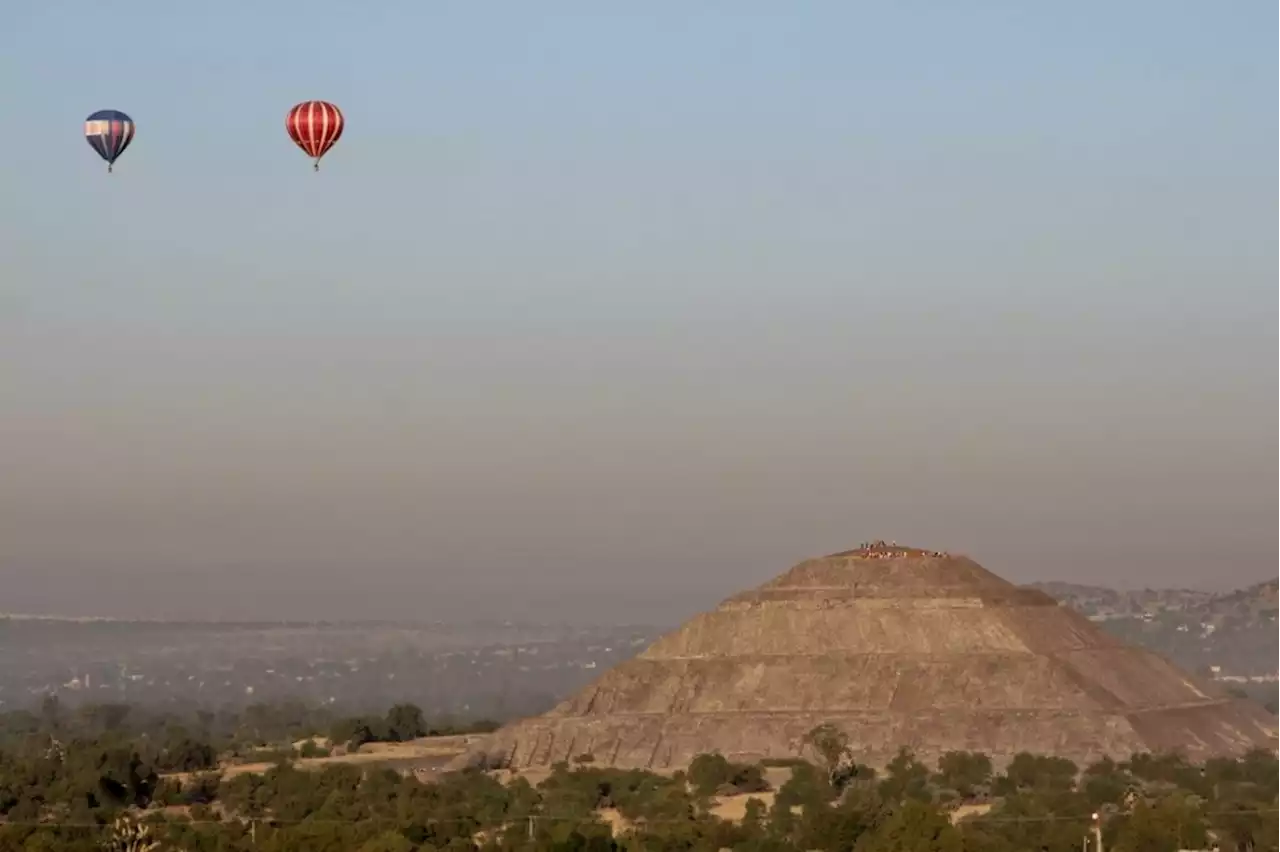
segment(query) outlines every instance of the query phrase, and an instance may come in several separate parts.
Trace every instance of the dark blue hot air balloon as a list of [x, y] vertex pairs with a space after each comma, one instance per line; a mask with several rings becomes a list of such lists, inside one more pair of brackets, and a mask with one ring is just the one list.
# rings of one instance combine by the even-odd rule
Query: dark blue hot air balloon
[[96, 111], [85, 120], [84, 129], [86, 141], [108, 163], [108, 173], [112, 171], [114, 163], [128, 147], [135, 135], [135, 124], [129, 116], [121, 111], [108, 109]]

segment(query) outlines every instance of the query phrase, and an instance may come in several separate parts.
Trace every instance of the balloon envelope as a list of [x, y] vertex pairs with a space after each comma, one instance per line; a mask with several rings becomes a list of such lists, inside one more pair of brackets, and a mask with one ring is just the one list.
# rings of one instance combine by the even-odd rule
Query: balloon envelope
[[315, 160], [315, 165], [318, 170], [319, 160], [328, 152], [341, 136], [345, 125], [345, 120], [340, 110], [333, 104], [323, 101], [306, 101], [296, 105], [290, 109], [286, 117], [286, 129], [293, 142], [306, 153]]
[[86, 119], [84, 125], [84, 132], [87, 143], [111, 166], [120, 157], [129, 146], [134, 137], [136, 128], [132, 119], [122, 111], [108, 109], [95, 112]]

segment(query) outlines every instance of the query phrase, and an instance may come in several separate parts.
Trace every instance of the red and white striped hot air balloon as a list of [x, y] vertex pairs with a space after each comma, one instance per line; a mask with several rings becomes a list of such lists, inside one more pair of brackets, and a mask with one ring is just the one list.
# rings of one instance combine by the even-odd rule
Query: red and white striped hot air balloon
[[286, 119], [286, 129], [292, 141], [314, 160], [313, 170], [319, 171], [319, 161], [341, 137], [345, 124], [344, 118], [340, 110], [333, 104], [323, 101], [306, 101], [296, 105], [289, 110]]

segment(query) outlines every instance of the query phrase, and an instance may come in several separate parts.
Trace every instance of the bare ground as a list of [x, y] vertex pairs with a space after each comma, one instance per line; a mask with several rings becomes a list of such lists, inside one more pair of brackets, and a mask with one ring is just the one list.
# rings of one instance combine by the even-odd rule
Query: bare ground
[[[297, 768], [317, 772], [331, 766], [341, 765], [402, 767], [409, 769], [437, 770], [481, 740], [476, 734], [455, 736], [427, 737], [401, 743], [368, 743], [357, 752], [324, 757], [295, 759], [290, 763]], [[224, 763], [216, 770], [225, 780], [242, 774], [264, 773], [276, 764], [270, 762]], [[161, 776], [182, 783], [198, 773], [171, 773]]]

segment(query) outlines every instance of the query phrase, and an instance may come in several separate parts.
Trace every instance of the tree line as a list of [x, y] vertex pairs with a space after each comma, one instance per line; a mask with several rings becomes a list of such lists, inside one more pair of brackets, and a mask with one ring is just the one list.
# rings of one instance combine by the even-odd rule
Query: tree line
[[[160, 770], [189, 771], [211, 767], [210, 753], [246, 760], [321, 756], [330, 753], [330, 747], [352, 751], [369, 742], [401, 742], [425, 736], [443, 736], [487, 732], [498, 728], [498, 722], [486, 719], [460, 720], [449, 718], [428, 719], [418, 705], [403, 703], [392, 706], [384, 715], [344, 715], [329, 708], [309, 706], [299, 701], [251, 704], [244, 708], [161, 710], [120, 703], [96, 703], [67, 708], [53, 694], [43, 698], [35, 708], [0, 712], [0, 749], [36, 737], [49, 737], [55, 740], [84, 739], [139, 741]], [[307, 754], [295, 754], [290, 744], [308, 740]], [[320, 746], [317, 741], [327, 741], [330, 746]]]
[[[821, 725], [806, 737], [804, 759], [741, 764], [715, 754], [701, 755], [684, 771], [670, 775], [595, 766], [587, 753], [554, 767], [544, 778], [476, 767], [440, 775], [427, 783], [385, 768], [332, 763], [317, 771], [300, 768], [284, 750], [308, 734], [352, 732], [407, 739], [433, 728], [413, 707], [402, 705], [375, 719], [327, 719], [328, 727], [302, 731], [282, 724], [278, 740], [260, 739], [261, 729], [241, 720], [244, 743], [282, 750], [268, 771], [224, 776], [217, 767], [235, 758], [233, 739], [209, 741], [189, 718], [156, 729], [142, 711], [64, 715], [51, 706], [33, 713], [36, 730], [15, 731], [12, 719], [0, 719], [0, 852], [87, 852], [111, 848], [173, 852], [411, 852], [415, 850], [493, 850], [499, 852], [558, 850], [694, 850], [877, 852], [994, 852], [1078, 850], [1097, 813], [1107, 849], [1128, 852], [1218, 848], [1235, 852], [1276, 849], [1278, 760], [1272, 751], [1196, 764], [1178, 755], [1136, 754], [1124, 761], [1104, 760], [1083, 767], [1053, 755], [1020, 754], [999, 770], [988, 755], [952, 751], [930, 766], [905, 749], [879, 771], [861, 762], [840, 730]], [[722, 810], [726, 802], [741, 806], [735, 815]]]

